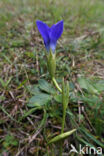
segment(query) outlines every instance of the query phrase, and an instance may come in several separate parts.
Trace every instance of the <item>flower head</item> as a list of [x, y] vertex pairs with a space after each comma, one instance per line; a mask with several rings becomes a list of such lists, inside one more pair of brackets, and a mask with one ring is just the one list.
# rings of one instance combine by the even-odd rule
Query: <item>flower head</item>
[[57, 41], [60, 37], [63, 31], [63, 20], [58, 22], [59, 23], [54, 24], [50, 27], [47, 27], [49, 26], [45, 23], [39, 20], [37, 20], [36, 23], [39, 31], [44, 41], [45, 46], [47, 51], [49, 51], [51, 49], [54, 54], [56, 48], [57, 42]]

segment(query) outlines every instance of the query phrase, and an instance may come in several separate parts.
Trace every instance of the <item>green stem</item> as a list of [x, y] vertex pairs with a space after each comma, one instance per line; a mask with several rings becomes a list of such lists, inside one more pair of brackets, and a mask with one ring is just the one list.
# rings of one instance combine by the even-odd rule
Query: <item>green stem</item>
[[[65, 120], [66, 114], [66, 110], [63, 110], [63, 112], [62, 125], [61, 134], [65, 133], [64, 132]], [[63, 146], [63, 141], [61, 141], [60, 146], [60, 156], [62, 156]]]
[[[66, 114], [66, 109], [63, 110], [62, 124], [61, 134], [64, 133], [65, 120]], [[61, 94], [62, 92], [62, 90], [59, 86], [55, 78], [56, 77], [52, 77], [52, 80], [55, 86], [59, 91]], [[61, 141], [60, 144], [60, 156], [62, 156], [63, 146], [63, 141]]]
[[59, 91], [61, 94], [62, 92], [62, 91], [57, 82], [55, 78], [53, 76], [52, 80], [54, 84]]
[[63, 143], [61, 140], [60, 145], [60, 156], [62, 156], [63, 146], [62, 147]]
[[66, 110], [63, 111], [63, 113], [62, 124], [61, 135], [64, 131], [65, 121], [66, 114]]

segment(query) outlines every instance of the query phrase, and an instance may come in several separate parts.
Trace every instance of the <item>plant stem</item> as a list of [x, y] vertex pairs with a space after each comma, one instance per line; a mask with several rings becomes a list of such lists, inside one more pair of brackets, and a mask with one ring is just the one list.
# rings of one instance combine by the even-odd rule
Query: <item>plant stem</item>
[[[66, 110], [63, 110], [63, 112], [62, 125], [61, 134], [65, 133], [64, 132], [65, 120], [66, 114]], [[63, 146], [63, 141], [61, 141], [60, 146], [60, 156], [62, 156], [63, 147], [62, 144]]]
[[[63, 110], [62, 124], [61, 134], [65, 133], [64, 132], [65, 121], [66, 113], [66, 109]], [[62, 89], [60, 88], [55, 78], [56, 77], [52, 77], [52, 80], [55, 86], [59, 91], [61, 93], [62, 93]], [[63, 141], [61, 141], [60, 144], [60, 156], [62, 156], [63, 146]]]
[[61, 135], [64, 131], [65, 119], [66, 114], [66, 110], [63, 111], [63, 113], [62, 124]]
[[63, 146], [62, 147], [63, 143], [61, 140], [60, 145], [60, 156], [62, 156]]
[[61, 94], [62, 92], [62, 91], [57, 82], [55, 78], [53, 77], [52, 76], [52, 80], [54, 84], [59, 91]]

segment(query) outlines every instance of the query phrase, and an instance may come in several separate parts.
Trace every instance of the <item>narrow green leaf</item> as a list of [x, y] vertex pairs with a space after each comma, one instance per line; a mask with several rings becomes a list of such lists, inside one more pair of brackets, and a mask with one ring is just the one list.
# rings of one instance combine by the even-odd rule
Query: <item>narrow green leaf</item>
[[48, 142], [48, 144], [50, 144], [61, 140], [66, 138], [72, 134], [77, 130], [75, 129], [72, 130], [64, 133], [63, 133], [55, 137]]
[[33, 108], [26, 112], [24, 114], [20, 119], [21, 120], [25, 118], [30, 115], [37, 110], [40, 110], [44, 108], [41, 107], [37, 107]]
[[89, 133], [87, 131], [84, 127], [82, 130], [87, 136], [88, 137], [92, 140], [97, 144], [104, 148], [104, 144], [98, 140], [92, 135]]

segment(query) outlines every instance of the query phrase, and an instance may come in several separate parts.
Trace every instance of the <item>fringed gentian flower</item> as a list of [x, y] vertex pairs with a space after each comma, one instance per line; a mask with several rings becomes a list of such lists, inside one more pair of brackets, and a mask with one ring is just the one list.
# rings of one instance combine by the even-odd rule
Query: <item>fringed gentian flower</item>
[[45, 46], [47, 51], [49, 52], [51, 48], [52, 52], [52, 53], [56, 53], [55, 52], [57, 41], [60, 37], [63, 31], [63, 20], [58, 22], [59, 23], [54, 24], [50, 27], [48, 27], [48, 25], [43, 22], [39, 20], [37, 20], [36, 23], [39, 31], [44, 41]]

